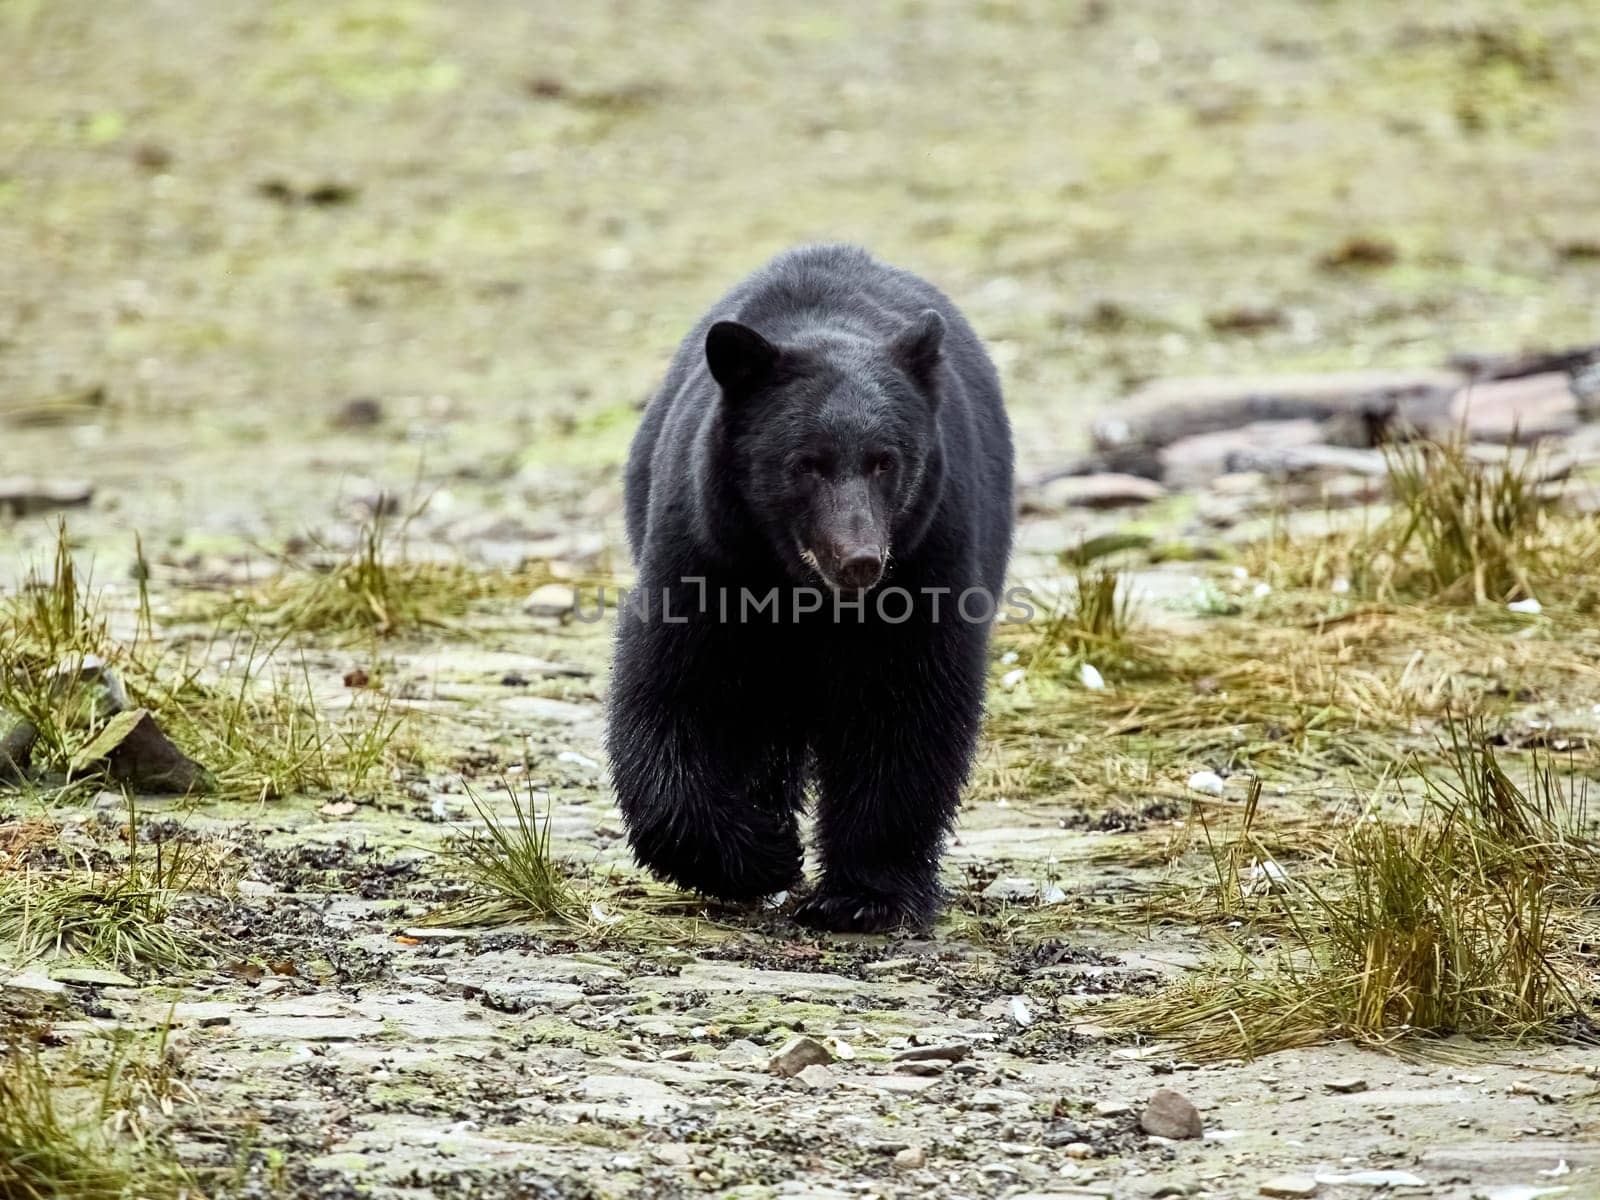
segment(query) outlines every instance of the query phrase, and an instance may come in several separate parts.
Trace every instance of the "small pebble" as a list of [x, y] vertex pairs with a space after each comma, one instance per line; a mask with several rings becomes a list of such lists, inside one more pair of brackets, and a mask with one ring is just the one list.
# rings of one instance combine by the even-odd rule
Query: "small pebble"
[[1319, 1190], [1319, 1185], [1313, 1177], [1295, 1175], [1275, 1178], [1262, 1184], [1259, 1190], [1261, 1195], [1271, 1197], [1295, 1199], [1315, 1196]]
[[1340, 1094], [1351, 1094], [1363, 1092], [1369, 1089], [1366, 1079], [1355, 1077], [1340, 1079], [1325, 1080], [1323, 1086], [1327, 1091]]
[[797, 1076], [808, 1067], [814, 1065], [825, 1065], [833, 1061], [832, 1056], [822, 1044], [813, 1038], [802, 1036], [796, 1036], [789, 1039], [769, 1060], [768, 1069], [773, 1073], [789, 1077]]
[[801, 1083], [815, 1091], [826, 1091], [834, 1087], [836, 1080], [834, 1073], [825, 1065], [815, 1063], [802, 1069], [795, 1078]]
[[1148, 1135], [1175, 1140], [1196, 1139], [1203, 1135], [1203, 1121], [1197, 1109], [1185, 1096], [1169, 1089], [1162, 1089], [1152, 1096], [1140, 1118], [1140, 1127]]
[[894, 1164], [898, 1169], [907, 1170], [919, 1169], [925, 1165], [926, 1159], [925, 1151], [921, 1147], [911, 1146], [901, 1150], [894, 1155]]

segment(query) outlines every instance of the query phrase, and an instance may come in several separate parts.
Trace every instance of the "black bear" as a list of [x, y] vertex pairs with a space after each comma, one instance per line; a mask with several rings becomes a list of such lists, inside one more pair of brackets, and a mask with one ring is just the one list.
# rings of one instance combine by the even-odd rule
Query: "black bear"
[[728, 901], [764, 897], [800, 883], [803, 857], [798, 821], [810, 782], [816, 789], [816, 838], [823, 876], [795, 915], [818, 928], [867, 931], [930, 924], [940, 906], [939, 861], [979, 735], [991, 619], [998, 606], [1012, 535], [1012, 444], [996, 371], [966, 319], [936, 287], [850, 246], [820, 245], [790, 250], [736, 287], [686, 336], [632, 444], [625, 480], [626, 525], [639, 576], [619, 621], [609, 708], [608, 751], [620, 807], [636, 859], [663, 879]]

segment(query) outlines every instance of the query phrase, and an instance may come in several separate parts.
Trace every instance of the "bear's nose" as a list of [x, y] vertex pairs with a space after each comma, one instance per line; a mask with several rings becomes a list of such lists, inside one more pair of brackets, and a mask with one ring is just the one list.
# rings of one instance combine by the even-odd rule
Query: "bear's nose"
[[884, 556], [882, 548], [875, 545], [860, 545], [848, 549], [841, 553], [839, 558], [838, 579], [840, 585], [850, 588], [866, 588], [876, 582], [883, 568]]

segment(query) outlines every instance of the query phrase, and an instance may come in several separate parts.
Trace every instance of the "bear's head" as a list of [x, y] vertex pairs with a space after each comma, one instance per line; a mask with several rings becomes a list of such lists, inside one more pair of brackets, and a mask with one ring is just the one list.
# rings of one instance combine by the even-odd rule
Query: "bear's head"
[[706, 363], [721, 392], [737, 491], [787, 569], [803, 583], [819, 576], [836, 591], [857, 592], [876, 585], [911, 514], [927, 506], [921, 502], [938, 459], [939, 367], [946, 323], [930, 308], [887, 342], [820, 332], [793, 342], [777, 344], [746, 325], [726, 320], [711, 325], [706, 338]]

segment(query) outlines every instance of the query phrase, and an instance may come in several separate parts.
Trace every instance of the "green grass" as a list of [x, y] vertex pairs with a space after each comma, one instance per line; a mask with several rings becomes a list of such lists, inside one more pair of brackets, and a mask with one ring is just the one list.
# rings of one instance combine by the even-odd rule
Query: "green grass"
[[1134, 601], [1117, 570], [1101, 564], [1080, 561], [1075, 565], [1071, 585], [1046, 615], [1030, 660], [1030, 669], [1053, 655], [1074, 669], [1085, 661], [1105, 665], [1128, 654], [1128, 637], [1134, 623]]
[[169, 892], [117, 875], [86, 873], [80, 878], [22, 877], [0, 878], [0, 938], [14, 945], [21, 958], [32, 959], [48, 955], [88, 959], [95, 964], [122, 969], [152, 968], [175, 969], [197, 965], [204, 952], [198, 939], [169, 925], [173, 898]]
[[6, 599], [3, 610], [9, 643], [7, 661], [14, 664], [19, 661], [47, 668], [73, 655], [98, 653], [108, 642], [106, 622], [91, 599], [88, 580], [81, 580], [72, 552], [65, 520], [58, 523], [53, 558], [47, 570], [36, 566], [30, 569], [16, 594]]
[[541, 824], [530, 787], [525, 800], [508, 779], [503, 783], [512, 807], [512, 819], [503, 822], [480, 796], [469, 789], [468, 794], [484, 827], [455, 837], [447, 851], [452, 865], [469, 880], [479, 895], [438, 915], [440, 924], [489, 924], [528, 919], [576, 922], [591, 919], [587, 908], [565, 870], [552, 854], [548, 809]]
[[[1474, 459], [1462, 440], [1437, 444], [1422, 441], [1391, 446], [1385, 453], [1388, 478], [1398, 512], [1383, 532], [1389, 557], [1402, 567], [1396, 588], [1411, 588], [1439, 598], [1456, 597], [1480, 603], [1511, 600], [1533, 595], [1533, 579], [1545, 571], [1547, 542], [1541, 537], [1547, 503], [1538, 492], [1535, 454], [1490, 463]], [[1418, 562], [1409, 565], [1405, 558], [1415, 549]]]
[[[1027, 686], [992, 696], [988, 728], [997, 751], [978, 778], [980, 793], [1089, 796], [1152, 783], [1152, 764], [1177, 781], [1193, 770], [1262, 770], [1371, 788], [1410, 754], [1430, 753], [1447, 712], [1503, 724], [1530, 701], [1559, 706], [1593, 689], [1593, 660], [1600, 651], [1600, 520], [1550, 509], [1531, 455], [1484, 456], [1454, 443], [1398, 447], [1390, 452], [1391, 486], [1402, 502], [1316, 536], [1293, 536], [1285, 526], [1241, 550], [1242, 577], [1219, 575], [1201, 582], [1212, 602], [1202, 622], [1133, 621], [1125, 577], [1102, 561], [1109, 554], [1138, 554], [1140, 547], [1113, 536], [1070, 556], [1076, 579], [1042, 622], [997, 628], [997, 644], [1025, 665]], [[1093, 663], [1110, 687], [1083, 687], [1082, 664]], [[1503, 601], [1533, 596], [1540, 601], [1536, 612], [1512, 612]]]
[[186, 893], [215, 892], [230, 875], [226, 866], [210, 857], [203, 845], [181, 841], [140, 845], [136, 811], [129, 802], [125, 855], [119, 863], [98, 868], [86, 865], [60, 870], [15, 870], [0, 875], [0, 936], [23, 961], [46, 957], [76, 959], [126, 971], [175, 970], [196, 966], [209, 957], [208, 944], [214, 940], [174, 919], [176, 905]]
[[715, 904], [672, 887], [629, 877], [584, 879], [553, 853], [548, 807], [541, 819], [531, 785], [521, 794], [508, 778], [501, 781], [512, 810], [509, 817], [498, 816], [486, 800], [470, 788], [466, 789], [483, 827], [457, 834], [442, 855], [453, 873], [467, 879], [471, 894], [428, 915], [425, 925], [498, 925], [524, 921], [557, 923], [573, 936], [592, 943], [624, 941], [633, 945], [681, 945], [728, 936], [738, 928], [719, 921]]

